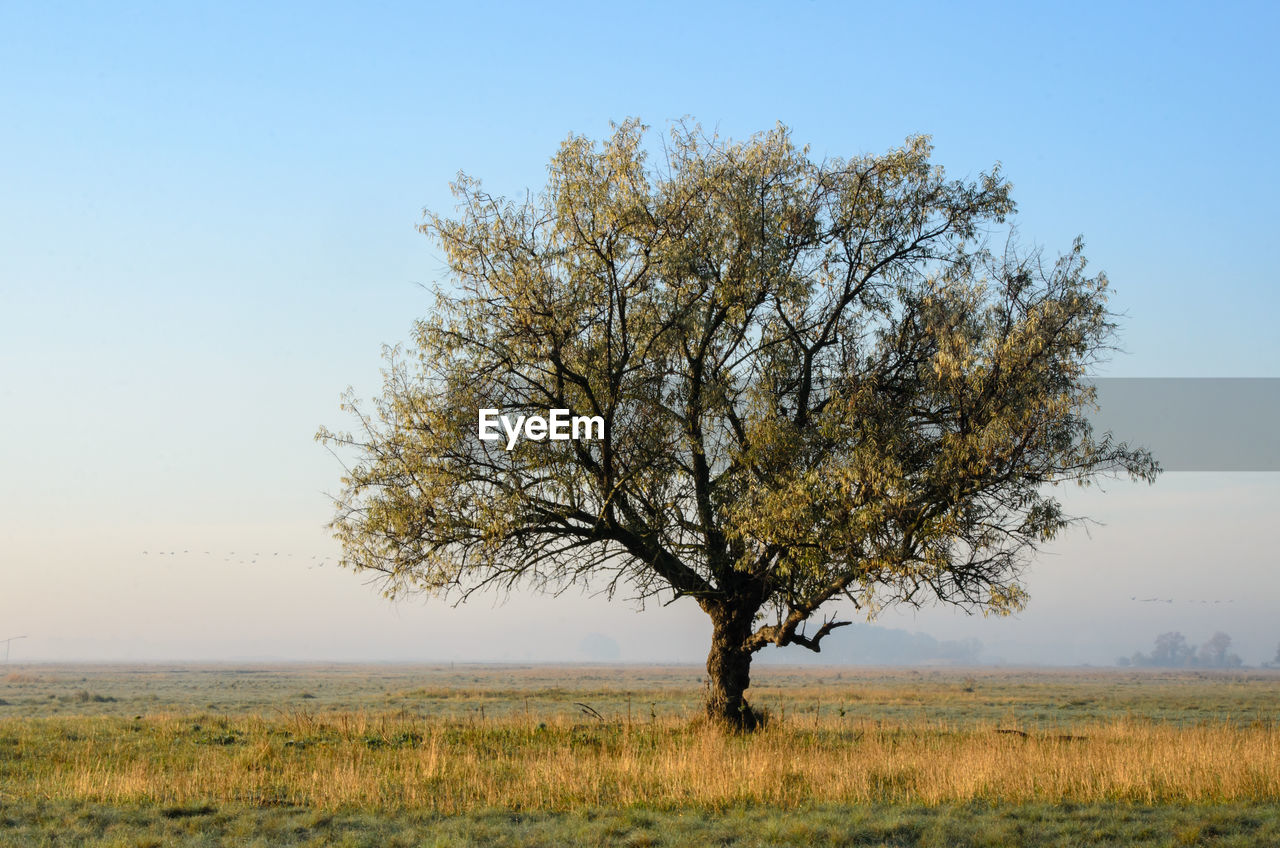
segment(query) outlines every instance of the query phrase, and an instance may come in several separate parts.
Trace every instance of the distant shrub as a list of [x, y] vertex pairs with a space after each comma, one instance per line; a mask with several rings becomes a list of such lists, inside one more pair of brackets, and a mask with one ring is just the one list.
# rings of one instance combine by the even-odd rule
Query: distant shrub
[[103, 695], [89, 692], [88, 690], [80, 690], [69, 695], [65, 695], [57, 696], [57, 700], [63, 703], [109, 703], [116, 702], [118, 699], [112, 696]]
[[185, 807], [178, 806], [162, 808], [161, 815], [167, 819], [177, 819], [211, 815], [216, 812], [216, 808], [209, 805], [199, 805], [201, 806]]

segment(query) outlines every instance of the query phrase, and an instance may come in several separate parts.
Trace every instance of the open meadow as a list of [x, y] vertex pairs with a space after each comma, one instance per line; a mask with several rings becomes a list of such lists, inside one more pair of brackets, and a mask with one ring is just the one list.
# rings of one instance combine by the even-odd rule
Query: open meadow
[[1271, 671], [1167, 672], [1120, 670], [892, 670], [758, 666], [749, 696], [770, 715], [764, 731], [740, 737], [708, 727], [699, 716], [703, 670], [697, 667], [481, 666], [10, 666], [0, 680], [0, 845], [703, 845], [1280, 845], [1280, 674]]

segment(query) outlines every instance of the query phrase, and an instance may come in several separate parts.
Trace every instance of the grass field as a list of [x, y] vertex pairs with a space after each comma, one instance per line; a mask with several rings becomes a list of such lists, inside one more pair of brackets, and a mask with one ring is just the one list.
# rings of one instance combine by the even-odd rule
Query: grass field
[[12, 668], [0, 682], [0, 844], [95, 845], [242, 844], [278, 845], [1019, 845], [1280, 845], [1280, 675], [1268, 672], [1164, 673], [1125, 671], [900, 671], [759, 667], [750, 697], [771, 714], [765, 731], [742, 738], [705, 726], [699, 718], [700, 668], [575, 667], [45, 667]]

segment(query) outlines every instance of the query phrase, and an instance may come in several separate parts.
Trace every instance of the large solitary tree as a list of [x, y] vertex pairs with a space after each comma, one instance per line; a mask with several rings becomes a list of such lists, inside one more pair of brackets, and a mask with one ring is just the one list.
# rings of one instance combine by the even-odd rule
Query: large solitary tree
[[[737, 143], [676, 123], [649, 162], [645, 126], [632, 119], [601, 143], [570, 136], [551, 161], [546, 189], [517, 202], [491, 196], [469, 177], [457, 179], [455, 217], [427, 212], [421, 230], [440, 244], [452, 273], [429, 316], [416, 323], [414, 350], [389, 353], [383, 391], [369, 406], [347, 399], [358, 425], [349, 433], [321, 430], [318, 438], [353, 453], [332, 524], [349, 567], [385, 574], [387, 591], [424, 590], [460, 600], [484, 588], [557, 590], [579, 583], [644, 599], [691, 599], [710, 617], [713, 633], [708, 662], [708, 716], [743, 729], [759, 721], [745, 699], [752, 655], [768, 646], [799, 645], [817, 652], [845, 609], [868, 615], [891, 603], [945, 602], [996, 614], [1017, 610], [1026, 598], [1018, 578], [1033, 551], [1071, 521], [1053, 494], [1053, 485], [1116, 473], [1153, 480], [1159, 469], [1149, 453], [1094, 434], [1085, 416], [1093, 395], [1086, 378], [1115, 333], [1103, 274], [1088, 274], [1079, 241], [1053, 263], [1016, 245], [1006, 223], [1015, 206], [998, 168], [973, 180], [948, 180], [921, 136], [886, 154], [814, 161], [783, 126]], [[480, 439], [477, 413], [487, 407], [514, 418], [561, 409], [605, 421], [603, 439]]]

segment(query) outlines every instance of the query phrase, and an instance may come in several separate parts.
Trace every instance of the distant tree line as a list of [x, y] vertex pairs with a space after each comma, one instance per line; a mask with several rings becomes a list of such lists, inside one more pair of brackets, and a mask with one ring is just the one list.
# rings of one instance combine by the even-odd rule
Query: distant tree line
[[973, 665], [981, 663], [982, 642], [973, 638], [958, 640], [940, 640], [928, 634], [858, 622], [833, 635], [820, 654], [809, 652], [789, 652], [769, 661], [787, 664], [925, 665]]
[[[1233, 640], [1228, 634], [1219, 631], [1198, 648], [1189, 644], [1183, 634], [1175, 631], [1162, 634], [1156, 637], [1154, 649], [1149, 655], [1137, 651], [1130, 657], [1120, 657], [1117, 662], [1122, 666], [1134, 666], [1176, 668], [1237, 668], [1244, 665], [1240, 656], [1229, 651]], [[1277, 650], [1277, 661], [1280, 662], [1280, 649]]]

